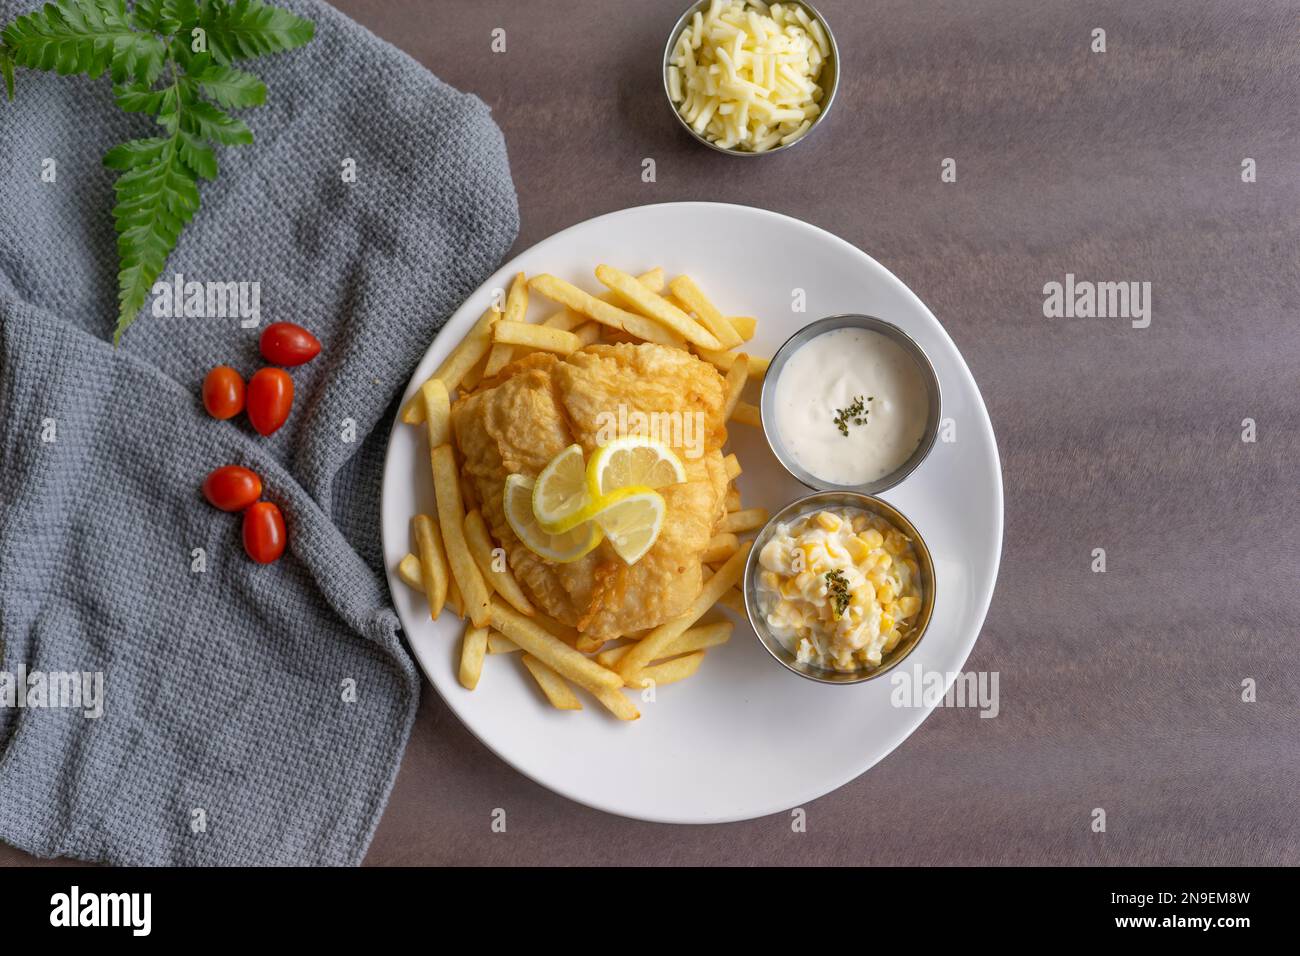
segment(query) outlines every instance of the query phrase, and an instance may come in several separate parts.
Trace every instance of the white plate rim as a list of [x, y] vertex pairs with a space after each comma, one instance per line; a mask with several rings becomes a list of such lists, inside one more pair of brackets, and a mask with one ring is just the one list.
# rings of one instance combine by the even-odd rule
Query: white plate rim
[[[996, 539], [988, 585], [977, 604], [978, 612], [969, 637], [960, 648], [960, 658], [944, 680], [945, 694], [964, 666], [983, 628], [997, 583], [1005, 533], [1005, 502], [1000, 455], [987, 405], [964, 356], [940, 320], [901, 279], [863, 250], [834, 233], [794, 217], [751, 205], [702, 201], [682, 201], [629, 206], [577, 222], [516, 253], [469, 294], [441, 328], [418, 362], [402, 398], [402, 406], [419, 388], [427, 374], [421, 372], [449, 330], [463, 326], [462, 336], [481, 311], [475, 303], [484, 289], [501, 286], [517, 271], [516, 262], [551, 245], [561, 245], [568, 235], [603, 221], [653, 209], [701, 210], [722, 208], [779, 220], [791, 228], [810, 231], [841, 246], [880, 274], [931, 319], [959, 360], [959, 370], [978, 402], [977, 422], [984, 442], [991, 451], [993, 488], [996, 492]], [[395, 437], [404, 426], [398, 414], [391, 423], [381, 482], [381, 545], [385, 560], [385, 574], [396, 612], [407, 636], [407, 645], [425, 677], [457, 719], [481, 744], [514, 770], [548, 790], [584, 806], [616, 816], [653, 823], [702, 826], [752, 820], [800, 806], [834, 792], [865, 773], [898, 748], [936, 708], [934, 704], [913, 708], [916, 716], [863, 763], [834, 779], [832, 786], [816, 783], [792, 802], [785, 798], [757, 809], [734, 814], [704, 814], [691, 818], [631, 811], [575, 791], [563, 783], [544, 779], [515, 763], [475, 730], [452, 699], [440, 691], [436, 680], [409, 638], [409, 623], [402, 617], [401, 602], [394, 599], [398, 588], [404, 588], [388, 556], [390, 552], [386, 520], [390, 498], [389, 477]]]

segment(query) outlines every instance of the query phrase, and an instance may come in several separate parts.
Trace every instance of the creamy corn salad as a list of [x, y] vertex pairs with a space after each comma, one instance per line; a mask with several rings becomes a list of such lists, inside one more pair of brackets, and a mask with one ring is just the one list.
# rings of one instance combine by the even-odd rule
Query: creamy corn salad
[[801, 662], [829, 670], [848, 672], [879, 666], [884, 654], [891, 652], [921, 608], [919, 565], [911, 541], [886, 519], [862, 510], [849, 508], [814, 512], [788, 524], [780, 523], [760, 554], [757, 603], [771, 631]]

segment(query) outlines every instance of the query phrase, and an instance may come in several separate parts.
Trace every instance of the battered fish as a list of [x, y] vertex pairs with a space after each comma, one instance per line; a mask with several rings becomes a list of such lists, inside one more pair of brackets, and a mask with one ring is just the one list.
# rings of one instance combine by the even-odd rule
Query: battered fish
[[[722, 412], [726, 385], [713, 366], [680, 349], [650, 344], [592, 345], [563, 358], [545, 353], [531, 353], [453, 404], [452, 425], [467, 477], [495, 539], [505, 548], [511, 569], [531, 599], [549, 615], [592, 636], [607, 639], [653, 627], [683, 613], [703, 587], [700, 557], [724, 511], [728, 483], [720, 449], [727, 437]], [[657, 541], [642, 559], [629, 567], [605, 541], [579, 561], [560, 565], [536, 555], [518, 540], [505, 519], [502, 489], [507, 475], [518, 472], [534, 478], [557, 453], [577, 441], [588, 456], [609, 439], [644, 430], [642, 424], [677, 452], [685, 467], [688, 481], [660, 489], [666, 504], [665, 524]]]

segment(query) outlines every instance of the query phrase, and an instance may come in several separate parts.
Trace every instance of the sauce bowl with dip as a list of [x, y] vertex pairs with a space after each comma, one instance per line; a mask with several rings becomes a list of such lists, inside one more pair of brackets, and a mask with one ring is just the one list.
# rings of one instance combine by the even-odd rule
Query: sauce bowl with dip
[[938, 378], [927, 355], [913, 339], [896, 326], [872, 316], [846, 314], [821, 319], [804, 327], [783, 344], [771, 361], [761, 391], [761, 417], [764, 434], [779, 462], [799, 481], [812, 489], [873, 495], [899, 484], [920, 465], [934, 447], [943, 406]]
[[772, 518], [759, 533], [747, 560], [743, 582], [747, 617], [767, 652], [788, 670], [822, 684], [857, 684], [884, 674], [906, 658], [923, 638], [935, 608], [935, 573], [931, 553], [917, 530], [902, 513], [877, 497], [845, 492], [819, 492], [795, 501]]

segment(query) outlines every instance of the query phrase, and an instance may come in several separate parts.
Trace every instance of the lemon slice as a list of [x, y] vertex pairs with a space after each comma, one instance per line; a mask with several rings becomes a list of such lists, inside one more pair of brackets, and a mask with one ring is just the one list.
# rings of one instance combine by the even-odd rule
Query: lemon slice
[[533, 488], [531, 506], [537, 522], [543, 530], [553, 534], [561, 534], [579, 525], [590, 516], [584, 513], [589, 503], [584, 455], [580, 445], [573, 444], [554, 457], [540, 473]]
[[601, 505], [593, 517], [592, 524], [600, 528], [617, 554], [629, 565], [638, 562], [657, 540], [663, 525], [666, 507], [663, 497], [652, 488], [636, 486], [618, 490], [600, 501]]
[[503, 502], [507, 521], [514, 532], [529, 549], [540, 556], [558, 563], [568, 563], [578, 560], [597, 546], [603, 537], [600, 527], [593, 522], [584, 523], [562, 534], [551, 534], [542, 529], [537, 522], [533, 510], [534, 480], [514, 473], [506, 478]]
[[589, 497], [598, 499], [618, 489], [637, 486], [652, 489], [686, 481], [686, 472], [680, 458], [664, 443], [649, 437], [633, 435], [615, 439], [598, 450], [587, 466], [587, 484]]

